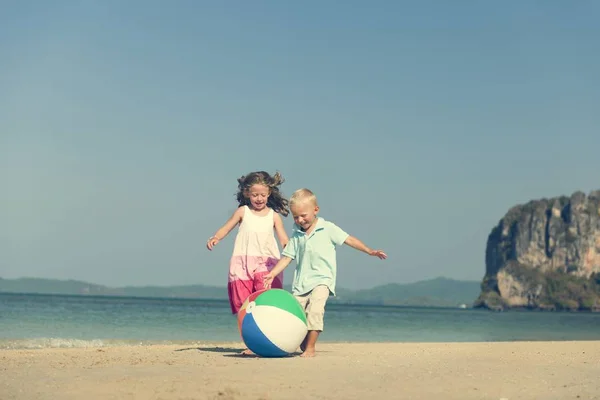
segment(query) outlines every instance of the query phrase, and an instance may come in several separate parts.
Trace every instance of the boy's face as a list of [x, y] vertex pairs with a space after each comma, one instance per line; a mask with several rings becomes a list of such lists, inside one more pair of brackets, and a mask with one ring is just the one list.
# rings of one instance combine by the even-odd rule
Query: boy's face
[[319, 210], [319, 206], [310, 201], [304, 201], [306, 202], [296, 203], [290, 206], [290, 210], [292, 213], [295, 223], [302, 228], [302, 230], [306, 231], [316, 222], [317, 216]]

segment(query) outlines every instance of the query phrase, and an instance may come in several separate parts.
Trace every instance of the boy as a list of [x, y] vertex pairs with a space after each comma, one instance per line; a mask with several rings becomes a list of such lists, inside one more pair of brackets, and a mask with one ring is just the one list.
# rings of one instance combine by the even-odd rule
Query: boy
[[336, 246], [346, 244], [369, 255], [384, 259], [388, 257], [382, 250], [372, 250], [358, 239], [348, 234], [333, 223], [317, 217], [319, 210], [316, 197], [311, 190], [303, 188], [293, 193], [290, 199], [289, 204], [295, 222], [293, 234], [282, 253], [282, 257], [277, 264], [264, 278], [264, 286], [270, 289], [273, 279], [287, 267], [292, 260], [296, 260], [292, 292], [305, 310], [307, 318], [308, 332], [301, 346], [302, 357], [313, 357], [315, 353], [315, 346], [319, 335], [323, 328], [323, 320], [326, 302], [330, 294], [335, 295], [336, 275], [337, 268], [336, 261]]

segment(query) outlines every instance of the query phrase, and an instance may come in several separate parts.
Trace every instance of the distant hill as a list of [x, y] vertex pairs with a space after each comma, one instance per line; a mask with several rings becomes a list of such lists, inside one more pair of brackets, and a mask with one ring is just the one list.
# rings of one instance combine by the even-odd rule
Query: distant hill
[[0, 292], [19, 293], [57, 294], [74, 295], [93, 295], [116, 296], [147, 297], [205, 298], [210, 299], [228, 298], [226, 289], [212, 286], [196, 285], [170, 286], [128, 286], [115, 288], [76, 280], [60, 280], [37, 278], [0, 279]]
[[[460, 281], [441, 277], [434, 279], [405, 284], [389, 284], [363, 290], [338, 289], [337, 297], [331, 299], [331, 303], [420, 306], [456, 307], [461, 304], [471, 305], [480, 292], [480, 283], [475, 281]], [[181, 298], [227, 299], [227, 289], [222, 287], [199, 285], [165, 286], [137, 286], [111, 287], [75, 280], [59, 280], [36, 278], [0, 279], [0, 292], [11, 293], [28, 293], [51, 294], [115, 296]]]
[[354, 291], [340, 289], [336, 300], [340, 302], [351, 303], [389, 305], [397, 305], [454, 307], [463, 304], [470, 306], [480, 293], [480, 283], [475, 281], [460, 281], [442, 277], [433, 279], [404, 284], [393, 283], [379, 286], [369, 289]]

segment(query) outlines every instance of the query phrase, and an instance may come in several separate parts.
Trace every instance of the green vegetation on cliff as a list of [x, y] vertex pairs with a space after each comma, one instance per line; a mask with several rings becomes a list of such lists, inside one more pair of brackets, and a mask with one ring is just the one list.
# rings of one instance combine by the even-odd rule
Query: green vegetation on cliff
[[[515, 262], [510, 262], [504, 269], [504, 274], [510, 275], [513, 283], [508, 293], [503, 293], [497, 282], [493, 277], [487, 276], [482, 283], [482, 293], [473, 306], [478, 307], [485, 307], [497, 310], [515, 307], [511, 302], [511, 296], [527, 298], [527, 302], [516, 306], [531, 309], [581, 311], [600, 311], [600, 273], [595, 273], [589, 278], [581, 277], [559, 270], [543, 272], [537, 269], [521, 265]], [[515, 291], [516, 286], [521, 290]]]

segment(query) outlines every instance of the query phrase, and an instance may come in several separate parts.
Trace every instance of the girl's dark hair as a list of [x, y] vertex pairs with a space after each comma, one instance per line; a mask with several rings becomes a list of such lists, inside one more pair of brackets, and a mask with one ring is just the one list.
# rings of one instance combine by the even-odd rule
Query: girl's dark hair
[[240, 207], [246, 205], [250, 205], [250, 201], [246, 194], [251, 187], [252, 186], [258, 184], [264, 185], [270, 189], [270, 195], [267, 202], [267, 206], [283, 216], [289, 215], [288, 200], [284, 198], [280, 191], [279, 186], [285, 181], [279, 172], [277, 172], [272, 176], [268, 173], [264, 171], [256, 171], [243, 176], [238, 179], [238, 190], [236, 197]]

